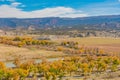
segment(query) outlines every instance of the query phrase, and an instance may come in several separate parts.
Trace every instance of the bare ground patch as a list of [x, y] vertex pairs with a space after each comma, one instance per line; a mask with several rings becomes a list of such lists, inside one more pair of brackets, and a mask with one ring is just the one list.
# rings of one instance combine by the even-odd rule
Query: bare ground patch
[[120, 44], [100, 44], [96, 45], [93, 45], [87, 46], [91, 48], [97, 48], [95, 47], [105, 50], [103, 51], [111, 52], [120, 53]]
[[65, 54], [61, 52], [56, 51], [58, 52], [53, 51], [49, 51], [37, 49], [32, 50], [31, 48], [31, 50], [26, 48], [21, 48], [13, 46], [11, 46], [0, 44], [0, 61], [9, 60], [13, 60], [14, 58], [27, 59], [34, 59], [32, 58], [36, 59], [34, 58], [48, 57], [52, 57], [50, 56], [54, 57], [57, 56], [61, 56]]

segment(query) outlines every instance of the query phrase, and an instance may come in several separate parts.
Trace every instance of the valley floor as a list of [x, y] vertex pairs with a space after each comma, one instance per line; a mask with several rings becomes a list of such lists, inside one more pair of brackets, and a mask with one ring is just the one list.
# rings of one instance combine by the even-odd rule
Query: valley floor
[[[15, 58], [30, 59], [35, 59], [43, 57], [56, 57], [65, 56], [66, 54], [60, 51], [53, 51], [42, 49], [31, 48], [21, 47], [20, 48], [18, 47], [8, 45], [2, 44], [0, 44], [0, 61], [11, 60], [13, 60]], [[107, 52], [116, 53], [120, 53], [120, 38], [114, 39], [116, 38], [97, 38], [91, 37], [93, 38], [75, 38], [59, 39], [53, 39], [52, 41], [60, 43], [60, 42], [65, 41], [75, 41], [79, 43], [79, 46], [83, 46], [91, 48], [98, 48], [102, 49]]]

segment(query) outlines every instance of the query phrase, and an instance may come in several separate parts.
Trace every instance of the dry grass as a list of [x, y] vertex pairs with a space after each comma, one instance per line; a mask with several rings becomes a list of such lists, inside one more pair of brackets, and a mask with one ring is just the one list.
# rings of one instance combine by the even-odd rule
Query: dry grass
[[56, 40], [58, 39], [53, 40], [58, 42], [65, 41], [75, 41], [80, 43], [78, 44], [91, 45], [104, 44], [120, 44], [120, 38], [102, 38], [96, 37], [98, 38], [94, 37], [89, 37], [85, 38], [75, 38], [61, 39]]
[[13, 46], [11, 46], [0, 44], [0, 58], [1, 62], [3, 60], [13, 60], [14, 58], [29, 59], [34, 58], [49, 57], [53, 57], [65, 55], [61, 52], [49, 51], [37, 49], [33, 49], [21, 48]]
[[120, 38], [102, 38], [96, 37], [98, 38], [94, 37], [89, 37], [85, 38], [73, 38], [63, 39], [53, 40], [57, 42], [68, 41], [74, 41], [79, 43], [81, 47], [82, 45], [83, 47], [83, 45], [87, 47], [91, 47], [89, 48], [93, 47], [92, 48], [98, 47], [96, 48], [100, 48], [106, 51], [111, 52], [118, 52], [116, 53], [120, 52]]
[[[54, 51], [48, 51], [39, 49], [35, 49], [21, 48], [13, 46], [11, 46], [0, 44], [0, 60], [6, 59], [10, 60], [9, 59], [11, 60], [17, 57], [26, 59], [29, 58], [40, 58], [42, 56], [51, 57], [52, 55], [52, 57], [65, 55], [64, 53], [57, 51], [58, 52]], [[94, 47], [100, 48], [106, 51], [113, 52], [119, 52], [120, 54], [120, 38], [117, 39], [113, 38], [96, 38], [92, 37], [94, 38], [77, 38], [61, 39], [54, 39], [53, 41], [57, 42], [66, 41], [72, 41], [79, 42], [80, 46], [84, 45], [91, 48], [91, 47], [95, 48]]]

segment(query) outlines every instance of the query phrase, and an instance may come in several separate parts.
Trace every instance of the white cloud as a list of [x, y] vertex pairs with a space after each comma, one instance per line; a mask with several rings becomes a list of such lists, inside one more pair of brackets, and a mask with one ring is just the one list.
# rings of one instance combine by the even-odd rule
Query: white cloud
[[13, 7], [16, 7], [22, 4], [23, 3], [16, 2], [15, 2], [11, 3], [12, 8]]
[[[17, 7], [12, 7], [12, 5], [4, 5], [0, 6], [0, 17], [9, 17], [24, 18], [34, 18], [49, 17], [73, 17], [71, 18], [78, 17], [84, 17], [89, 15], [83, 13], [82, 11], [78, 11], [72, 8], [66, 7], [61, 7], [47, 8], [41, 10], [37, 10], [29, 12], [24, 11], [21, 9], [15, 8]], [[19, 3], [14, 3], [13, 6], [17, 6], [21, 4]]]
[[15, 1], [17, 0], [0, 0], [2, 2], [3, 2], [7, 1], [11, 3], [12, 4], [9, 6], [15, 7], [19, 7], [17, 6], [24, 7], [26, 6], [21, 4], [23, 3], [17, 2]]
[[59, 16], [61, 17], [69, 17], [73, 18], [78, 17], [85, 17], [89, 15], [85, 14], [75, 13], [76, 14], [73, 13], [69, 14]]

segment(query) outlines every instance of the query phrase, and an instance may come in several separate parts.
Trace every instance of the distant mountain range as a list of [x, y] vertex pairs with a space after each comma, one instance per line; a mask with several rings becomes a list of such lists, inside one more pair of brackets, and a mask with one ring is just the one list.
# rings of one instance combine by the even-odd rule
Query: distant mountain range
[[109, 16], [97, 16], [91, 17], [75, 18], [62, 18], [56, 17], [40, 18], [25, 18], [21, 19], [17, 18], [0, 18], [0, 28], [4, 28], [7, 27], [12, 28], [21, 27], [26, 28], [32, 26], [30, 27], [39, 28], [45, 28], [47, 27], [54, 28], [58, 27], [57, 28], [65, 27], [70, 28], [78, 27], [76, 28], [86, 28], [91, 29], [89, 28], [93, 29], [91, 28], [102, 29], [100, 28], [104, 29], [108, 28], [109, 29], [120, 29], [120, 15], [111, 15]]

